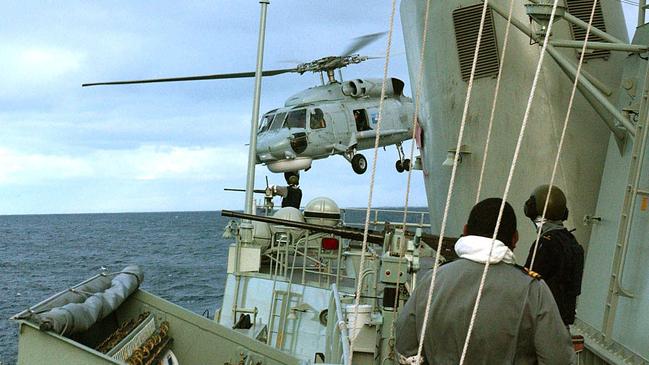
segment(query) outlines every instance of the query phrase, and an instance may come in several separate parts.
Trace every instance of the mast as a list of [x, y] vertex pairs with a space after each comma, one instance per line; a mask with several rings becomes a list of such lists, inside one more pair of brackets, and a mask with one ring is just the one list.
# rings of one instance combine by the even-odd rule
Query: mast
[[[258, 0], [261, 6], [260, 23], [255, 81], [250, 136], [247, 177], [246, 182], [244, 211], [248, 214], [252, 214], [256, 213], [253, 206], [254, 200], [254, 189], [256, 158], [256, 149], [261, 86], [263, 57], [267, 8], [271, 0]], [[235, 276], [234, 301], [232, 308], [233, 318], [236, 322], [236, 316], [239, 299], [240, 275], [241, 246], [251, 243], [253, 239], [253, 226], [251, 220], [242, 220], [240, 227], [240, 238], [235, 242], [233, 275]]]
[[249, 214], [253, 214], [253, 195], [255, 175], [256, 157], [256, 148], [259, 111], [261, 87], [262, 71], [265, 34], [267, 8], [271, 0], [260, 0], [261, 9], [257, 59], [255, 75], [255, 80], [253, 104], [250, 137], [246, 186], [245, 205], [245, 212]]

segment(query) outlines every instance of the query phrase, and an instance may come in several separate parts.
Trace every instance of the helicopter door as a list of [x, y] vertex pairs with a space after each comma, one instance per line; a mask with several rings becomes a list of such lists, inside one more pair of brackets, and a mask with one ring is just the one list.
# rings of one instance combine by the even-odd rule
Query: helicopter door
[[336, 135], [333, 130], [334, 124], [329, 113], [325, 113], [321, 108], [311, 108], [309, 111], [309, 123], [308, 123], [310, 131], [311, 153], [318, 155], [324, 154], [325, 155], [331, 151], [331, 145], [335, 143]]
[[337, 144], [342, 144], [346, 145], [349, 142], [350, 124], [348, 115], [350, 111], [342, 104], [328, 104], [323, 109], [325, 112], [325, 121], [329, 124], [322, 130], [328, 133], [321, 133], [329, 138], [330, 138], [332, 143]]
[[368, 117], [367, 111], [364, 109], [354, 109], [353, 112], [354, 119], [356, 127], [356, 130], [359, 132], [368, 130], [372, 129], [369, 122]]

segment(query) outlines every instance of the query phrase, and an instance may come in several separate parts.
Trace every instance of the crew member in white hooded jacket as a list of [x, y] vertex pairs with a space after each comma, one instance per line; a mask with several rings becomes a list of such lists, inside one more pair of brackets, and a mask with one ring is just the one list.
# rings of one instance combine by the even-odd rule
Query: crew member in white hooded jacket
[[[454, 246], [459, 259], [439, 267], [431, 302], [430, 313], [424, 340], [423, 355], [425, 363], [440, 365], [459, 363], [485, 264], [489, 259], [490, 265], [464, 364], [481, 364], [575, 364], [575, 356], [570, 337], [564, 326], [551, 292], [544, 282], [516, 264], [513, 250], [518, 240], [515, 214], [511, 206], [506, 203], [498, 235], [490, 255], [493, 234], [502, 200], [498, 198], [489, 198], [474, 206], [464, 227], [464, 235]], [[432, 270], [418, 279], [416, 288], [401, 311], [396, 324], [396, 347], [401, 356], [410, 357], [417, 354], [418, 347], [432, 274]]]

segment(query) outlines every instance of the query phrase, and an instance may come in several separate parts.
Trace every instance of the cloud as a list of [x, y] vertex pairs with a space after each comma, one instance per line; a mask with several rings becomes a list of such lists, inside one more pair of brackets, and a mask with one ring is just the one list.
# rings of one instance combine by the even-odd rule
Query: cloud
[[134, 157], [130, 158], [133, 176], [139, 180], [178, 179], [199, 180], [221, 180], [231, 176], [231, 171], [242, 171], [245, 167], [246, 156], [242, 153], [234, 153], [226, 148], [214, 148], [154, 147], [145, 147], [139, 149]]
[[88, 175], [93, 171], [86, 162], [80, 159], [68, 156], [62, 156], [38, 154], [23, 154], [16, 151], [5, 149], [0, 149], [0, 185], [25, 183], [30, 181], [39, 182], [45, 179], [51, 180], [70, 179]]
[[227, 147], [200, 148], [196, 147], [156, 146], [142, 146], [136, 149], [112, 151], [102, 150], [94, 151], [87, 155], [78, 156], [30, 153], [0, 148], [0, 185], [34, 184], [58, 181], [58, 182], [85, 179], [115, 179], [123, 181], [146, 180], [186, 180], [197, 181], [220, 180], [236, 176], [245, 170], [246, 153], [232, 151]]
[[43, 84], [56, 79], [71, 72], [78, 70], [82, 64], [85, 57], [82, 53], [59, 47], [45, 46], [25, 46], [8, 44], [0, 46], [0, 69], [2, 70], [4, 82], [10, 85], [20, 85], [22, 90], [26, 83], [31, 84]]

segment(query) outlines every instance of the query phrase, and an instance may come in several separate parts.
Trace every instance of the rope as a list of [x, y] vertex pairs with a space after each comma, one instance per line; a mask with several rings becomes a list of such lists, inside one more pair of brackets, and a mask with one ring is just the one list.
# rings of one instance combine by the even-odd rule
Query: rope
[[431, 278], [431, 282], [428, 294], [427, 303], [422, 326], [422, 332], [419, 341], [417, 356], [418, 361], [421, 361], [421, 356], [423, 348], [423, 344], [430, 310], [435, 281], [439, 265], [441, 249], [447, 221], [451, 198], [453, 190], [462, 141], [468, 113], [468, 108], [471, 96], [479, 52], [488, 4], [488, 0], [485, 0], [482, 11], [479, 31], [476, 43], [473, 60], [464, 107], [454, 159], [451, 175], [440, 232], [433, 271]]
[[[367, 208], [364, 227], [361, 255], [359, 266], [359, 273], [363, 272], [365, 261], [365, 252], [367, 248], [367, 241], [371, 208], [375, 179], [378, 156], [378, 151], [383, 113], [383, 109], [387, 82], [393, 31], [394, 31], [394, 19], [396, 11], [396, 0], [392, 0], [391, 13], [389, 23], [389, 29], [387, 37], [386, 56], [385, 55], [384, 71], [379, 108], [373, 157]], [[362, 286], [362, 282], [358, 280], [355, 296], [355, 306], [354, 315], [355, 321], [358, 317], [358, 313], [360, 302], [360, 297]], [[350, 342], [349, 364], [352, 364], [353, 354], [353, 345], [357, 335], [356, 331], [352, 331], [353, 335]]]
[[479, 202], [483, 180], [489, 149], [493, 124], [495, 117], [495, 112], [497, 104], [502, 76], [506, 52], [509, 40], [509, 36], [513, 11], [514, 0], [511, 0], [509, 10], [507, 21], [502, 52], [500, 57], [502, 61], [499, 68], [494, 94], [488, 128], [487, 136], [483, 153], [483, 157], [478, 186], [476, 195], [475, 204]]
[[552, 171], [547, 197], [545, 201], [542, 213], [540, 226], [538, 227], [536, 239], [534, 245], [534, 249], [529, 269], [532, 271], [538, 248], [538, 246], [549, 202], [556, 175], [557, 168], [559, 164], [559, 160], [563, 146], [568, 123], [570, 118], [575, 95], [584, 59], [586, 53], [587, 45], [596, 8], [597, 0], [594, 0], [587, 29], [578, 64], [571, 94], [569, 101], [568, 108], [564, 121], [563, 127]]
[[[531, 90], [518, 139], [507, 181], [493, 236], [489, 256], [491, 257], [492, 250], [498, 233], [505, 205], [517, 163], [519, 154], [526, 128], [541, 69], [543, 61], [549, 41], [558, 3], [559, 0], [554, 0], [553, 6], [549, 22], [548, 28], [545, 35]], [[486, 260], [485, 267], [482, 276], [477, 296], [464, 345], [463, 351], [460, 360], [460, 365], [464, 363], [470, 339], [472, 333], [485, 283], [488, 270], [490, 264], [490, 260]]]

